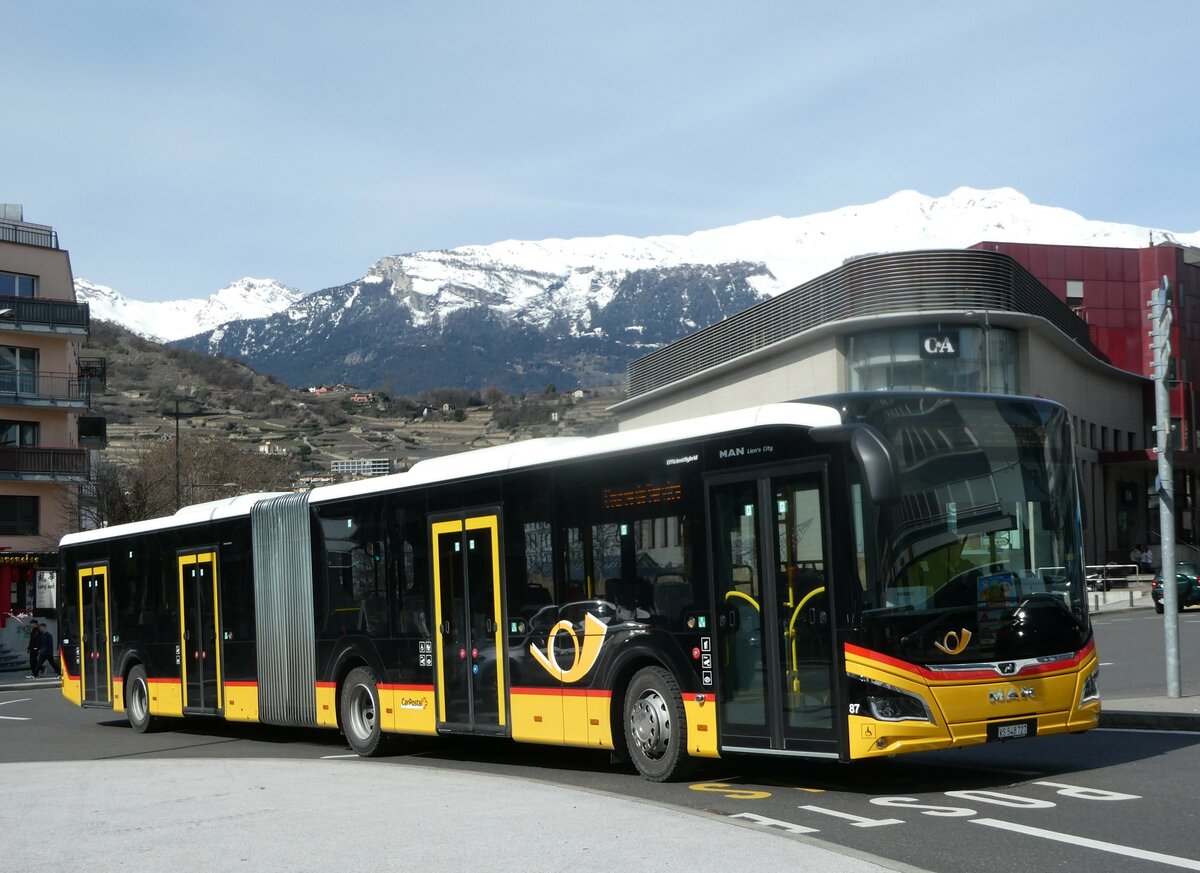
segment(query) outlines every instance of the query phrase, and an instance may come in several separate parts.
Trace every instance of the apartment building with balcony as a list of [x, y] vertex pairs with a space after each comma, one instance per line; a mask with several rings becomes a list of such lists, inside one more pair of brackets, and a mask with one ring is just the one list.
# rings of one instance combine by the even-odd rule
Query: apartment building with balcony
[[88, 414], [92, 389], [104, 379], [104, 360], [79, 357], [89, 330], [89, 306], [76, 301], [69, 253], [60, 247], [57, 234], [51, 227], [25, 222], [21, 205], [0, 203], [0, 614], [36, 611], [50, 616], [57, 568], [57, 544], [62, 535], [80, 528], [80, 496], [89, 476], [89, 443], [98, 448], [103, 441], [104, 420]]

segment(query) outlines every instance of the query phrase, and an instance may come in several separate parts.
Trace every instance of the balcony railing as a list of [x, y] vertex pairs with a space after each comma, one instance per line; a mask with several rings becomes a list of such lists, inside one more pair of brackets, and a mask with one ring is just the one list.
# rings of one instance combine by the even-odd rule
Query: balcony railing
[[74, 408], [85, 408], [89, 405], [91, 384], [89, 380], [75, 375], [42, 371], [0, 370], [0, 404], [31, 406], [66, 406]]
[[92, 387], [107, 387], [107, 372], [106, 357], [80, 357], [78, 363], [79, 378], [88, 381]]
[[0, 242], [7, 242], [58, 249], [58, 233], [51, 228], [43, 226], [26, 224], [22, 222], [0, 221]]
[[86, 478], [88, 470], [88, 451], [84, 449], [50, 448], [44, 447], [18, 447], [2, 446], [0, 450], [0, 479], [81, 481]]
[[71, 301], [9, 296], [0, 296], [0, 329], [8, 328], [22, 330], [80, 333], [86, 334], [89, 327], [89, 304]]

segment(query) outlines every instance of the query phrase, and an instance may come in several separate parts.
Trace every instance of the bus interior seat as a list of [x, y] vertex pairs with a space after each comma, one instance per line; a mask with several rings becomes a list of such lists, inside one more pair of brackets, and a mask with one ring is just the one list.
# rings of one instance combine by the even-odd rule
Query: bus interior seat
[[666, 620], [668, 626], [674, 626], [681, 623], [684, 611], [693, 604], [693, 599], [691, 585], [683, 578], [675, 573], [670, 576], [659, 577], [654, 586], [654, 610]]
[[625, 577], [606, 580], [605, 586], [606, 596], [617, 608], [618, 616], [625, 619], [634, 618], [641, 619], [650, 615], [641, 607], [649, 605], [649, 598], [643, 594], [649, 589], [648, 581], [640, 577]]
[[386, 636], [388, 632], [387, 600], [385, 596], [375, 595], [363, 598], [360, 610], [360, 625], [359, 630], [373, 636], [378, 635]]
[[427, 638], [430, 636], [424, 604], [418, 600], [410, 597], [402, 606], [400, 615], [402, 632], [406, 634], [416, 634]]

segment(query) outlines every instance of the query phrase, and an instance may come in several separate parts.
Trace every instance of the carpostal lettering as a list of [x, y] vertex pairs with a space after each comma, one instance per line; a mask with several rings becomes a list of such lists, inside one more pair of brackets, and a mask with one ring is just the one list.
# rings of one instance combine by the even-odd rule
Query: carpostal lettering
[[419, 698], [402, 698], [399, 704], [400, 709], [413, 710], [422, 710], [426, 708], [426, 700]]

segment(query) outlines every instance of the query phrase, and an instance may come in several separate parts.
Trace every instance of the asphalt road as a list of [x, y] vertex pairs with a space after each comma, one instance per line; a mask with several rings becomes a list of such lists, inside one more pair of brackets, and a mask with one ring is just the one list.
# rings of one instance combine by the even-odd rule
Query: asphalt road
[[[1101, 663], [1101, 689], [1105, 700], [1116, 701], [1122, 698], [1158, 696], [1167, 694], [1167, 683], [1164, 617], [1149, 609], [1134, 609], [1093, 615], [1092, 622]], [[1176, 615], [1178, 632], [1181, 683], [1183, 694], [1200, 696], [1200, 610], [1187, 610]]]
[[[850, 765], [737, 758], [713, 763], [691, 782], [659, 786], [610, 765], [607, 754], [461, 738], [406, 740], [394, 757], [353, 763], [353, 772], [377, 775], [391, 766], [510, 776], [732, 818], [762, 831], [764, 841], [783, 833], [938, 873], [957, 873], [1061, 869], [1111, 873], [1170, 868], [1200, 870], [1195, 774], [1200, 772], [1200, 733], [1097, 730], [1081, 736], [1048, 737]], [[140, 736], [110, 712], [76, 709], [51, 689], [0, 693], [0, 762], [218, 759], [223, 767], [242, 759], [333, 760], [353, 757], [338, 734], [212, 722], [176, 723], [176, 729]], [[1162, 684], [1161, 618], [1146, 611], [1096, 620], [1105, 695], [1144, 696]], [[0, 778], [0, 798], [11, 807], [27, 798], [28, 785]], [[1200, 637], [1196, 624], [1187, 613], [1181, 622], [1181, 643], [1193, 647]], [[1184, 687], [1195, 688], [1200, 660], [1189, 653]], [[78, 790], [56, 765], [54, 792]], [[464, 810], [464, 839], [469, 839], [471, 818], [478, 810]], [[653, 860], [653, 836], [638, 835]], [[121, 797], [112, 797], [113, 810], [120, 810]]]

